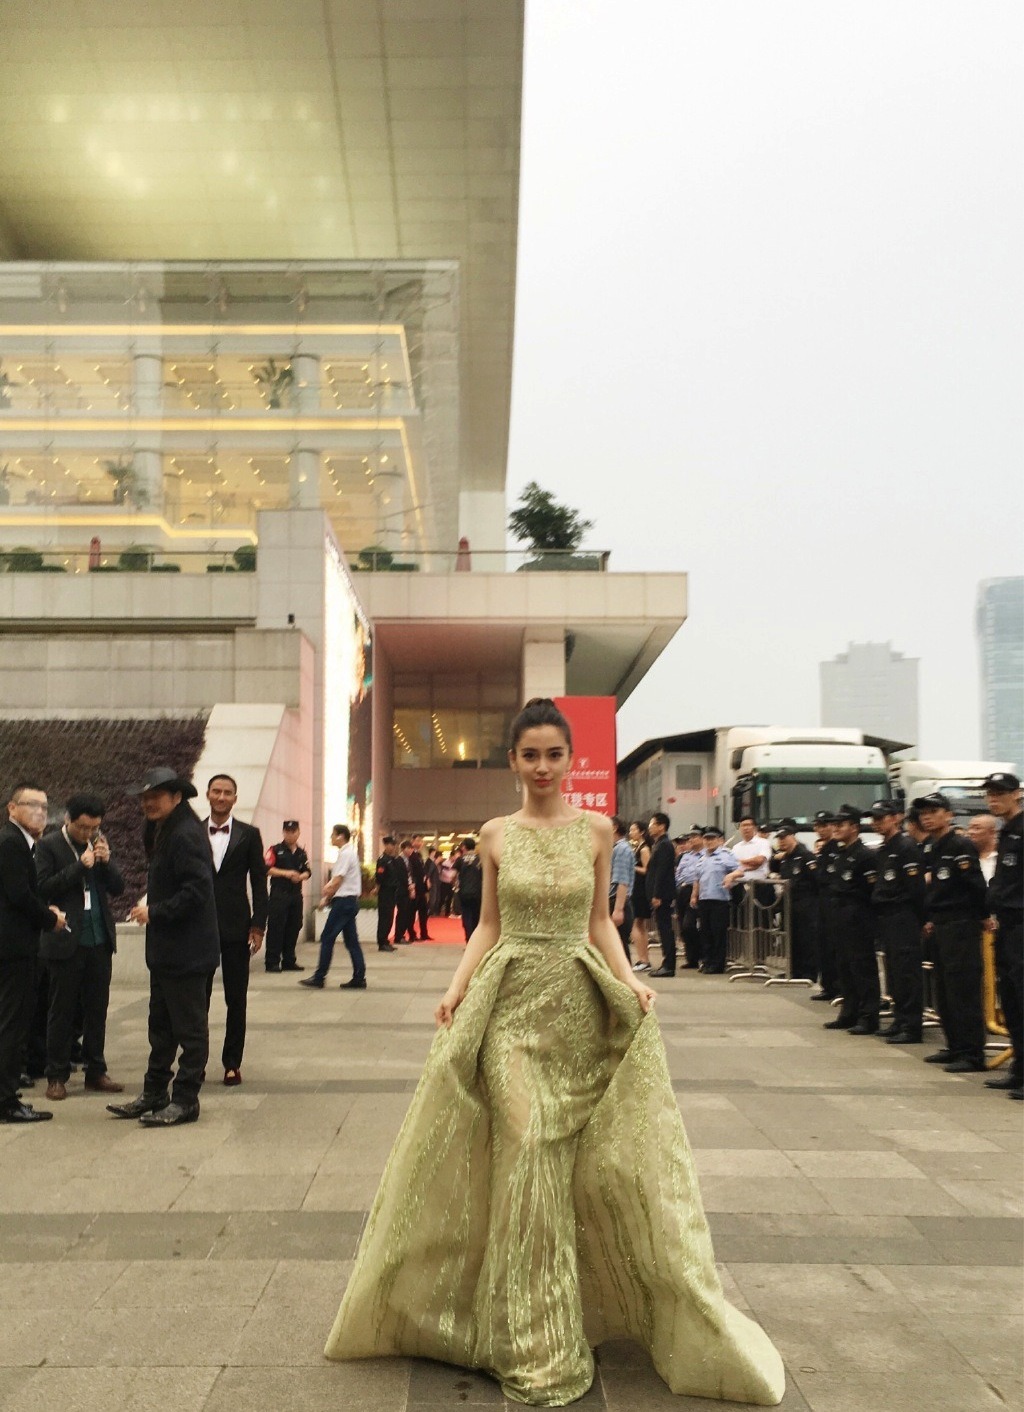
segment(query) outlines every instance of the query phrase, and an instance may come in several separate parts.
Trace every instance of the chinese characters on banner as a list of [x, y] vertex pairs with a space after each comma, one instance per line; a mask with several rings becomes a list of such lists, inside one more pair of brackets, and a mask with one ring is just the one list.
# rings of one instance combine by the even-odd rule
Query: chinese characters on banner
[[592, 697], [574, 696], [556, 698], [556, 704], [570, 722], [573, 740], [573, 765], [562, 781], [562, 793], [570, 805], [610, 816], [616, 812], [616, 699], [610, 696]]

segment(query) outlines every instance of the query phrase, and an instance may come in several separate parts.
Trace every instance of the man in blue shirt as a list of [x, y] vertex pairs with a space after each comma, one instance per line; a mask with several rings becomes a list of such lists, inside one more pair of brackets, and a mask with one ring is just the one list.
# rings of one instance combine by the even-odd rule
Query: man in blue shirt
[[682, 840], [683, 848], [677, 859], [675, 874], [677, 916], [679, 921], [680, 937], [685, 949], [684, 969], [697, 969], [702, 958], [697, 910], [690, 907], [694, 883], [698, 880], [703, 853], [703, 836], [700, 830], [694, 829]]
[[631, 901], [631, 893], [634, 881], [635, 857], [627, 839], [625, 826], [619, 816], [613, 816], [612, 823], [615, 839], [611, 856], [609, 904], [611, 918], [619, 934], [628, 959], [630, 955], [629, 939], [633, 923], [633, 911]]
[[699, 873], [693, 885], [690, 907], [698, 911], [704, 956], [703, 967], [704, 974], [720, 974], [725, 972], [730, 899], [728, 890], [723, 884], [723, 878], [740, 867], [737, 857], [724, 846], [724, 834], [718, 826], [710, 826], [703, 831], [704, 851], [700, 858]]

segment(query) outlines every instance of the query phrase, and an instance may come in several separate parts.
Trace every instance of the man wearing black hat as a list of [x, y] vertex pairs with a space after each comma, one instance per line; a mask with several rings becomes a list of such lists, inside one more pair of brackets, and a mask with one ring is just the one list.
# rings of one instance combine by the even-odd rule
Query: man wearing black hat
[[834, 872], [839, 848], [834, 836], [833, 813], [827, 809], [815, 813], [813, 825], [816, 834], [815, 855], [818, 864], [816, 878], [818, 890], [817, 944], [820, 990], [810, 995], [812, 1000], [830, 1002], [839, 996], [840, 990], [833, 915], [829, 885]]
[[[153, 768], [131, 792], [139, 795], [146, 820], [145, 841], [149, 864], [146, 902], [132, 908], [129, 919], [146, 927], [146, 960], [150, 975], [149, 1037], [150, 1055], [141, 1095], [126, 1104], [107, 1106], [119, 1118], [137, 1118], [146, 1127], [165, 1127], [196, 1121], [200, 1113], [199, 1097], [209, 1056], [208, 984], [220, 960], [220, 940], [214, 891], [213, 863], [206, 830], [187, 802], [197, 794], [195, 787], [170, 766]], [[178, 1059], [171, 1092], [172, 1068], [177, 1054]]]
[[886, 956], [886, 971], [894, 1008], [892, 1023], [879, 1032], [889, 1043], [896, 1045], [920, 1043], [922, 1038], [923, 1006], [921, 929], [924, 922], [925, 870], [920, 850], [899, 828], [900, 809], [894, 800], [879, 800], [871, 807], [871, 818], [883, 841], [876, 852], [877, 878], [872, 896], [872, 903], [877, 923], [879, 940]]
[[988, 889], [988, 900], [995, 931], [995, 956], [1001, 1006], [1013, 1050], [1012, 1064], [1008, 1075], [987, 1080], [987, 1087], [1007, 1089], [1011, 1099], [1024, 1100], [1024, 940], [1024, 890], [1024, 820], [1020, 779], [1009, 772], [997, 772], [987, 777], [984, 784], [989, 812], [1003, 821], [999, 836], [995, 871]]
[[789, 883], [790, 909], [790, 978], [813, 980], [819, 975], [817, 956], [818, 885], [817, 877], [818, 859], [797, 839], [797, 826], [794, 820], [787, 819], [781, 822], [775, 833], [776, 846], [775, 873]]
[[946, 1072], [959, 1073], [984, 1070], [985, 1029], [982, 1005], [982, 973], [981, 924], [987, 913], [985, 882], [973, 842], [953, 829], [953, 814], [947, 796], [937, 792], [912, 800], [928, 837], [922, 851], [928, 874], [925, 933], [933, 944], [937, 1007], [947, 1046], [926, 1058], [926, 1063], [943, 1063]]
[[307, 854], [299, 844], [300, 827], [298, 820], [290, 819], [283, 822], [283, 841], [269, 847], [265, 856], [270, 883], [265, 958], [266, 972], [299, 971], [306, 969], [296, 961], [296, 946], [303, 919], [302, 890], [303, 882], [312, 876]]
[[385, 835], [382, 840], [382, 851], [376, 862], [375, 877], [377, 892], [377, 945], [379, 950], [393, 953], [396, 949], [389, 939], [399, 903], [400, 891], [403, 887], [407, 888], [407, 875], [404, 865], [398, 857], [398, 844], [394, 835]]
[[880, 989], [875, 947], [871, 898], [877, 875], [874, 856], [859, 838], [861, 810], [845, 803], [834, 814], [834, 832], [838, 848], [828, 884], [835, 934], [840, 983], [843, 997], [839, 1015], [823, 1027], [830, 1029], [844, 1029], [855, 1035], [875, 1034], [879, 1028]]

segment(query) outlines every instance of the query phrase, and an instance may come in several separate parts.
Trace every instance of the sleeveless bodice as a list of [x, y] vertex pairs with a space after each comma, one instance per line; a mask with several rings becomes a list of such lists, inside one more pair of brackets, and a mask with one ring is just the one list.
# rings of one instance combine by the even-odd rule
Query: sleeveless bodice
[[502, 942], [548, 942], [575, 947], [586, 940], [593, 897], [594, 879], [590, 823], [586, 814], [564, 825], [537, 829], [523, 826], [510, 817], [505, 820], [504, 840], [498, 876], [498, 894]]

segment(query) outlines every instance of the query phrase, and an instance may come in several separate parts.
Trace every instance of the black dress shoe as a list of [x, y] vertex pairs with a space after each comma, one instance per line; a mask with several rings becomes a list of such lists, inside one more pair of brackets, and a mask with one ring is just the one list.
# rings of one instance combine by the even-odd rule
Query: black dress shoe
[[1024, 1100], [1024, 1085], [1008, 1091], [1008, 1097], [1012, 1100]]
[[886, 1042], [891, 1045], [896, 1045], [919, 1044], [923, 1042], [921, 1034], [906, 1030], [900, 1030], [887, 1036]]
[[299, 984], [306, 987], [315, 988], [323, 988], [324, 984], [323, 980], [319, 978], [315, 975], [300, 980]]
[[265, 973], [271, 974], [280, 973], [283, 968], [279, 965], [265, 965]]
[[107, 1104], [107, 1111], [120, 1118], [131, 1119], [137, 1119], [146, 1114], [158, 1111], [168, 1106], [170, 1101], [167, 1093], [156, 1095], [143, 1092], [134, 1099], [122, 1104]]
[[52, 1111], [37, 1111], [29, 1105], [19, 1103], [0, 1112], [0, 1122], [10, 1124], [24, 1124], [42, 1122], [51, 1120], [53, 1116]]
[[810, 999], [814, 1001], [826, 1002], [830, 1002], [838, 998], [836, 994], [828, 992], [824, 990], [820, 990], [810, 995]]
[[174, 1126], [197, 1121], [200, 1114], [200, 1107], [198, 1103], [187, 1105], [171, 1102], [159, 1110], [150, 1112], [143, 1115], [139, 1118], [140, 1125], [153, 1128]]
[[282, 972], [298, 972], [303, 971], [306, 969], [302, 964], [292, 962], [294, 963], [282, 964], [281, 968]]
[[974, 1059], [967, 1057], [954, 1058], [950, 1063], [943, 1066], [945, 1073], [963, 1073], [984, 1071], [985, 1067], [984, 1060]]
[[365, 978], [353, 978], [348, 981], [340, 984], [339, 988], [346, 989], [364, 989], [368, 987]]
[[877, 1031], [878, 1037], [887, 1039], [901, 1032], [901, 1027], [895, 1024], [891, 1024], [880, 1028]]
[[663, 966], [649, 973], [651, 978], [673, 978], [676, 971], [667, 969]]
[[387, 944], [379, 945], [377, 949], [381, 952], [385, 952], [392, 953], [396, 951], [396, 947], [389, 943]]
[[864, 1022], [863, 1021], [849, 1027], [848, 1032], [852, 1035], [873, 1035], [878, 1033], [878, 1023]]
[[924, 1057], [924, 1062], [930, 1064], [944, 1064], [950, 1062], [955, 1057], [952, 1051], [947, 1048], [942, 1048], [930, 1055]]
[[855, 1022], [854, 1017], [845, 1017], [840, 1015], [831, 1021], [824, 1023], [823, 1028], [830, 1030], [848, 1030], [854, 1028]]
[[1024, 1082], [1021, 1076], [1011, 1072], [1004, 1075], [985, 1080], [985, 1086], [990, 1089], [1003, 1090], [1011, 1090], [1020, 1088]]

